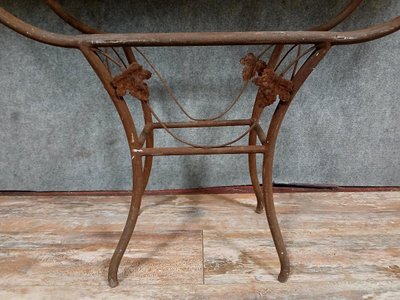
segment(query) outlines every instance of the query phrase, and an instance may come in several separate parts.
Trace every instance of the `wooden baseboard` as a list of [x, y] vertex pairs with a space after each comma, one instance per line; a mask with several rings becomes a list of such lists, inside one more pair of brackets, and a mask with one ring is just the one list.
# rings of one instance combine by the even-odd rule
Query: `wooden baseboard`
[[[366, 192], [389, 191], [400, 191], [400, 186], [344, 186], [322, 185], [292, 184], [276, 184], [274, 187], [274, 193], [287, 193], [332, 192]], [[253, 193], [253, 189], [252, 186], [224, 186], [222, 187], [207, 187], [203, 188], [181, 189], [154, 190], [146, 191], [145, 195], [165, 195], [188, 194], [232, 194], [236, 193], [240, 194], [247, 193]], [[8, 196], [12, 195], [17, 196], [24, 195], [47, 196], [66, 196], [70, 195], [77, 196], [97, 196], [120, 195], [129, 195], [132, 193], [127, 190], [101, 190], [97, 191], [0, 191], [0, 196]]]

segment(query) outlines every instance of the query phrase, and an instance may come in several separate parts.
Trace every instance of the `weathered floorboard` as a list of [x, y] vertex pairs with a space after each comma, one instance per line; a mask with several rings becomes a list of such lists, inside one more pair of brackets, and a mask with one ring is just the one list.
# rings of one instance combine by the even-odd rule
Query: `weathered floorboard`
[[286, 284], [278, 283], [279, 264], [264, 214], [254, 214], [255, 202], [252, 194], [206, 195], [145, 196], [137, 227], [120, 268], [121, 285], [115, 289], [110, 289], [106, 282], [107, 266], [124, 224], [129, 205], [129, 197], [63, 196], [42, 197], [22, 196], [0, 196], [0, 299], [78, 299], [85, 298], [118, 299], [125, 296], [137, 299], [335, 299], [400, 299], [400, 192], [322, 193], [276, 194], [276, 207], [292, 265], [292, 275]]

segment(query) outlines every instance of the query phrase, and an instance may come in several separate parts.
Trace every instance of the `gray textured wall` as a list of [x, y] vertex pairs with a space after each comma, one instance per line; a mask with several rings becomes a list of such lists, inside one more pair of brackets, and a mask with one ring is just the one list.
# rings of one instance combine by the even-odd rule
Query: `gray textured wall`
[[[51, 47], [28, 40], [0, 25], [0, 190], [75, 190], [130, 189], [130, 161], [127, 144], [116, 112], [99, 82], [79, 51]], [[305, 84], [287, 115], [279, 138], [274, 172], [275, 182], [357, 185], [400, 185], [400, 147], [399, 33], [389, 37], [365, 44], [334, 48]], [[114, 31], [212, 31], [294, 29], [306, 28], [320, 23], [340, 9], [344, 1], [257, 1], [224, 0], [178, 1], [93, 1], [64, 1], [67, 8], [88, 23]], [[240, 58], [249, 51], [259, 51], [260, 47], [194, 48], [144, 49], [154, 61], [183, 102], [194, 115], [203, 116], [212, 108], [224, 107], [235, 94], [240, 84]], [[156, 157], [149, 187], [151, 189], [250, 184], [245, 156], [194, 157]], [[39, 1], [4, 1], [0, 4], [18, 16], [40, 27], [53, 31], [74, 33]], [[391, 18], [400, 12], [400, 0], [369, 0], [357, 10], [351, 20], [340, 26], [341, 31], [365, 26]], [[180, 117], [154, 76], [150, 82], [153, 105], [164, 119], [169, 120]], [[255, 90], [251, 89], [231, 117], [246, 117], [250, 112]], [[204, 131], [192, 131], [186, 134], [178, 132], [191, 140], [218, 143], [217, 139]], [[174, 144], [167, 136], [157, 133], [157, 145]], [[239, 133], [223, 131], [222, 140]], [[140, 115], [134, 102], [131, 106], [137, 119]]]

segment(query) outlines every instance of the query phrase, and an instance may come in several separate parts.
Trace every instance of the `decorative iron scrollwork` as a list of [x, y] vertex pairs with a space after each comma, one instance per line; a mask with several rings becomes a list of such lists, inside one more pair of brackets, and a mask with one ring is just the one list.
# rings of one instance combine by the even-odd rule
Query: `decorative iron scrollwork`
[[122, 98], [128, 92], [134, 97], [142, 101], [148, 101], [149, 97], [149, 91], [148, 86], [145, 81], [151, 78], [152, 74], [151, 72], [145, 69], [137, 63], [133, 63], [128, 66], [128, 68], [121, 73], [113, 78], [112, 83], [116, 90], [117, 95]]

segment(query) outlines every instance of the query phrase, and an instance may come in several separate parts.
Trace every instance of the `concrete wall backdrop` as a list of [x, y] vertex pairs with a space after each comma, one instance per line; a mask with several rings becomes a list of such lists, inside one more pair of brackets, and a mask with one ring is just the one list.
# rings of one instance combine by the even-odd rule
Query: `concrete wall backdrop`
[[[79, 51], [46, 46], [22, 37], [0, 25], [0, 190], [86, 190], [129, 189], [131, 172], [129, 152], [118, 116], [100, 83]], [[278, 142], [274, 173], [274, 182], [294, 183], [357, 185], [400, 185], [400, 95], [399, 91], [400, 53], [399, 33], [380, 40], [360, 45], [335, 47], [318, 67], [301, 90], [286, 117]], [[316, 1], [207, 0], [77, 1], [62, 1], [68, 9], [87, 23], [115, 32], [132, 31], [213, 31], [293, 29], [307, 28], [322, 22], [341, 8], [345, 1]], [[164, 75], [184, 104], [193, 115], [205, 117], [207, 112], [224, 107], [236, 93], [241, 83], [241, 71], [240, 58], [250, 51], [260, 51], [261, 47], [199, 47], [192, 48], [144, 49]], [[178, 188], [250, 184], [246, 156], [217, 156], [211, 157], [155, 157], [149, 189]], [[40, 27], [57, 32], [72, 33], [76, 32], [61, 21], [40, 1], [2, 0], [0, 4], [17, 16]], [[337, 29], [343, 30], [364, 27], [390, 18], [400, 13], [400, 0], [367, 0], [355, 13], [351, 19]], [[150, 81], [151, 97], [154, 107], [165, 120], [181, 118], [154, 75]], [[249, 115], [255, 92], [253, 87], [244, 97], [231, 117], [245, 117]], [[218, 139], [206, 131], [196, 130], [182, 135], [197, 142], [219, 143]], [[157, 145], [174, 144], [167, 135], [157, 134]], [[221, 139], [226, 140], [240, 132], [222, 131]], [[133, 99], [131, 103], [136, 119], [140, 118], [136, 103]]]

